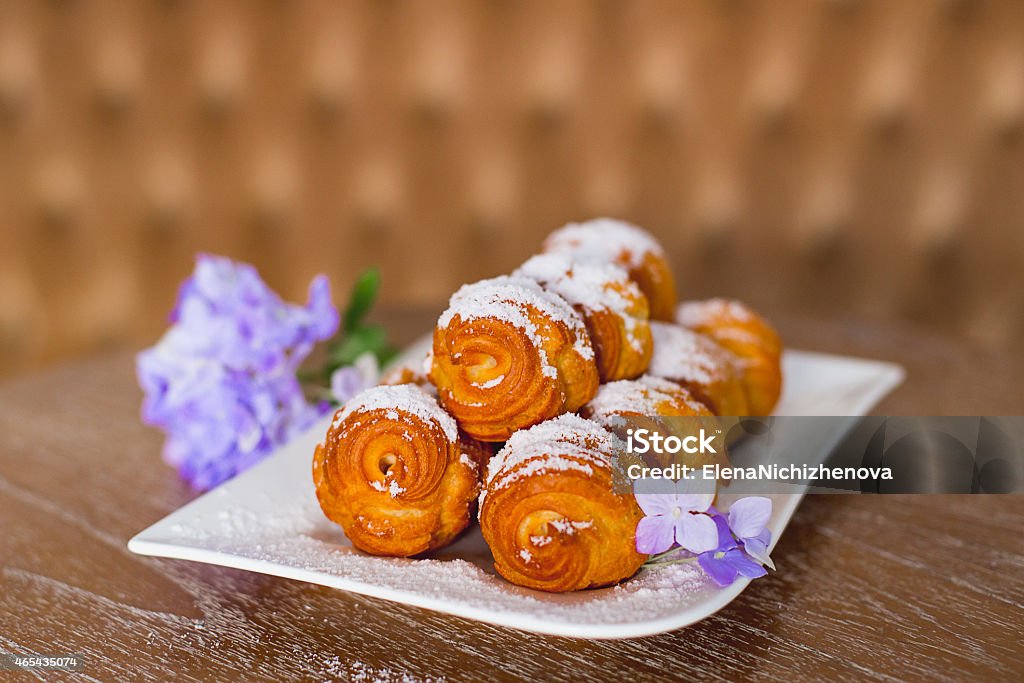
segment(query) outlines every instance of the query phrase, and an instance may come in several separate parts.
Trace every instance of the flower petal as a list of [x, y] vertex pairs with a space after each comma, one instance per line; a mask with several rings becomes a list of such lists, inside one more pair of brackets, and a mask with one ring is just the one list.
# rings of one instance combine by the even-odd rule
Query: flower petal
[[[307, 402], [294, 372], [318, 339], [337, 327], [337, 311], [332, 307], [327, 279], [320, 278], [311, 285], [309, 304], [305, 307], [285, 303], [260, 278], [254, 267], [225, 258], [200, 254], [192, 275], [180, 288], [171, 326], [154, 347], [137, 356], [139, 380], [144, 392], [143, 420], [161, 428], [168, 436], [164, 456], [197, 488], [206, 488], [235, 475], [310, 425], [317, 418], [318, 408]], [[361, 387], [363, 375], [356, 371]]]
[[340, 321], [339, 313], [331, 301], [330, 287], [328, 277], [318, 274], [310, 284], [308, 297], [307, 308], [313, 317], [312, 326], [312, 333], [317, 340], [327, 339], [337, 331]]
[[729, 564], [720, 559], [715, 559], [715, 552], [707, 552], [698, 556], [698, 564], [711, 579], [717, 584], [722, 587], [729, 586], [735, 581], [737, 574], [737, 570]]
[[718, 533], [718, 542], [717, 551], [722, 552], [738, 547], [738, 545], [729, 528], [728, 523], [724, 515], [718, 513], [711, 516], [716, 525]]
[[774, 570], [775, 566], [768, 553], [766, 544], [759, 538], [744, 539], [743, 548], [747, 554], [763, 565], [767, 566]]
[[729, 526], [738, 538], [751, 538], [756, 536], [764, 530], [771, 516], [772, 508], [772, 501], [767, 497], [749, 496], [735, 501], [730, 507], [728, 513]]
[[719, 538], [717, 526], [712, 518], [703, 514], [691, 514], [685, 513], [675, 520], [675, 534], [676, 540], [680, 546], [692, 552], [697, 553], [714, 550], [718, 546]]
[[358, 356], [353, 363], [353, 367], [358, 370], [364, 382], [364, 386], [368, 387], [376, 385], [379, 381], [380, 369], [379, 363], [375, 354], [370, 351], [366, 351]]
[[716, 496], [713, 492], [711, 493], [688, 493], [677, 495], [675, 504], [688, 511], [703, 512], [707, 511]]
[[669, 480], [639, 479], [634, 482], [634, 493], [638, 504], [646, 515], [668, 515], [678, 505], [674, 488]]
[[637, 551], [643, 554], [657, 554], [669, 549], [673, 543], [674, 524], [671, 517], [659, 515], [655, 516], [647, 516], [641, 519], [636, 528], [636, 545]]
[[737, 573], [747, 578], [758, 578], [767, 574], [763, 566], [752, 560], [744, 551], [736, 549], [726, 553], [722, 560], [737, 571]]
[[363, 377], [357, 368], [349, 366], [339, 368], [332, 373], [330, 382], [332, 397], [340, 404], [344, 404], [366, 388]]

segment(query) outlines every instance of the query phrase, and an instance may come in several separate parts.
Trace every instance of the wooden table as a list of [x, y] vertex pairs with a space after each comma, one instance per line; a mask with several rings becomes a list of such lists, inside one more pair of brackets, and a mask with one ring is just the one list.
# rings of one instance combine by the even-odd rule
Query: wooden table
[[[85, 654], [85, 673], [55, 676], [73, 680], [161, 680], [175, 673], [180, 680], [495, 680], [816, 679], [1020, 679], [1024, 674], [1024, 540], [1024, 499], [1018, 496], [812, 496], [805, 500], [774, 553], [780, 571], [756, 582], [724, 611], [694, 626], [653, 638], [600, 643], [531, 635], [321, 587], [229, 569], [132, 555], [125, 548], [127, 538], [195, 497], [159, 459], [160, 435], [140, 424], [132, 357], [126, 353], [65, 366], [0, 386], [0, 650]], [[1022, 414], [1024, 360], [980, 352], [909, 328], [871, 326], [859, 321], [782, 319], [780, 325], [790, 345], [899, 361], [907, 366], [909, 380], [877, 409], [882, 414]], [[430, 313], [394, 311], [387, 319], [401, 342], [430, 327]]]

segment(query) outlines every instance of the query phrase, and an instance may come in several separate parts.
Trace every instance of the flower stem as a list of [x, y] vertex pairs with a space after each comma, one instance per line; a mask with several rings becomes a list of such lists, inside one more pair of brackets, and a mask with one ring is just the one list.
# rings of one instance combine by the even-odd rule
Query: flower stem
[[653, 556], [648, 561], [644, 563], [643, 567], [650, 568], [697, 561], [697, 555], [692, 555], [682, 556], [679, 554], [686, 551], [682, 548], [677, 547]]

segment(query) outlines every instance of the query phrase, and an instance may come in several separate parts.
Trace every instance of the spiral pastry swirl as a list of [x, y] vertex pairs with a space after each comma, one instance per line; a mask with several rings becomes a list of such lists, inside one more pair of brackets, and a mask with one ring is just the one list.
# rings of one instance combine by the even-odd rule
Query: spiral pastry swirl
[[325, 516], [340, 525], [354, 546], [374, 555], [411, 556], [444, 546], [468, 525], [479, 488], [479, 475], [490, 454], [487, 447], [458, 432], [455, 421], [442, 410], [433, 398], [413, 384], [382, 386], [366, 390], [347, 403], [336, 414], [323, 442], [315, 448], [313, 474], [317, 497]]
[[541, 288], [535, 281], [520, 277], [500, 277], [465, 286], [454, 295], [435, 329], [429, 378], [438, 391], [440, 401], [467, 434], [481, 441], [503, 441], [516, 431], [580, 407], [596, 393], [599, 379], [593, 350], [582, 318], [564, 299]]
[[551, 233], [544, 242], [543, 251], [547, 253], [561, 253], [576, 262], [614, 263], [626, 269], [630, 277], [648, 299], [651, 319], [666, 321], [672, 320], [677, 298], [674, 278], [663, 248], [651, 234], [627, 222], [606, 218], [599, 218], [580, 223], [571, 223]]
[[612, 458], [625, 449], [622, 441], [596, 424], [575, 415], [564, 415], [514, 434], [489, 464], [479, 515], [483, 535], [493, 554], [497, 572], [514, 584], [552, 592], [563, 592], [610, 585], [632, 576], [647, 557], [636, 552], [635, 530], [642, 514], [632, 494], [614, 492]]
[[649, 306], [645, 296], [624, 270], [612, 264], [592, 263], [573, 263], [567, 256], [553, 253], [534, 256], [522, 265], [515, 273], [535, 280], [544, 288], [564, 298], [583, 318], [594, 349], [600, 380], [605, 382], [636, 377], [646, 370], [652, 351], [652, 341], [649, 324]]
[[724, 299], [712, 299], [703, 301], [686, 302], [677, 307], [676, 318], [678, 323], [708, 337], [737, 356], [751, 415], [766, 416], [771, 414], [780, 397], [782, 384], [781, 361], [781, 340], [773, 327], [747, 306], [737, 301]]
[[734, 354], [716, 343], [709, 337], [675, 324], [651, 322], [654, 348], [648, 374], [672, 381], [684, 387], [695, 397], [709, 407], [714, 414], [720, 416], [744, 416], [749, 414], [747, 399], [737, 358]]

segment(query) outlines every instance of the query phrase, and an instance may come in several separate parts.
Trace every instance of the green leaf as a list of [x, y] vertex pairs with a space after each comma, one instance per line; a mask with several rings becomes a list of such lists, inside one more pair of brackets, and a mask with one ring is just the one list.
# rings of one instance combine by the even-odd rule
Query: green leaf
[[330, 358], [331, 372], [338, 367], [352, 364], [362, 353], [371, 352], [382, 362], [394, 352], [387, 342], [387, 333], [383, 327], [376, 325], [364, 325], [356, 328], [344, 337], [342, 341], [330, 350]]
[[343, 323], [343, 328], [346, 333], [355, 332], [373, 305], [380, 287], [380, 273], [374, 266], [361, 273], [353, 287], [349, 302], [344, 314]]
[[399, 352], [398, 349], [387, 343], [385, 346], [377, 350], [377, 356], [379, 364], [382, 368], [385, 366], [391, 361], [398, 356]]

